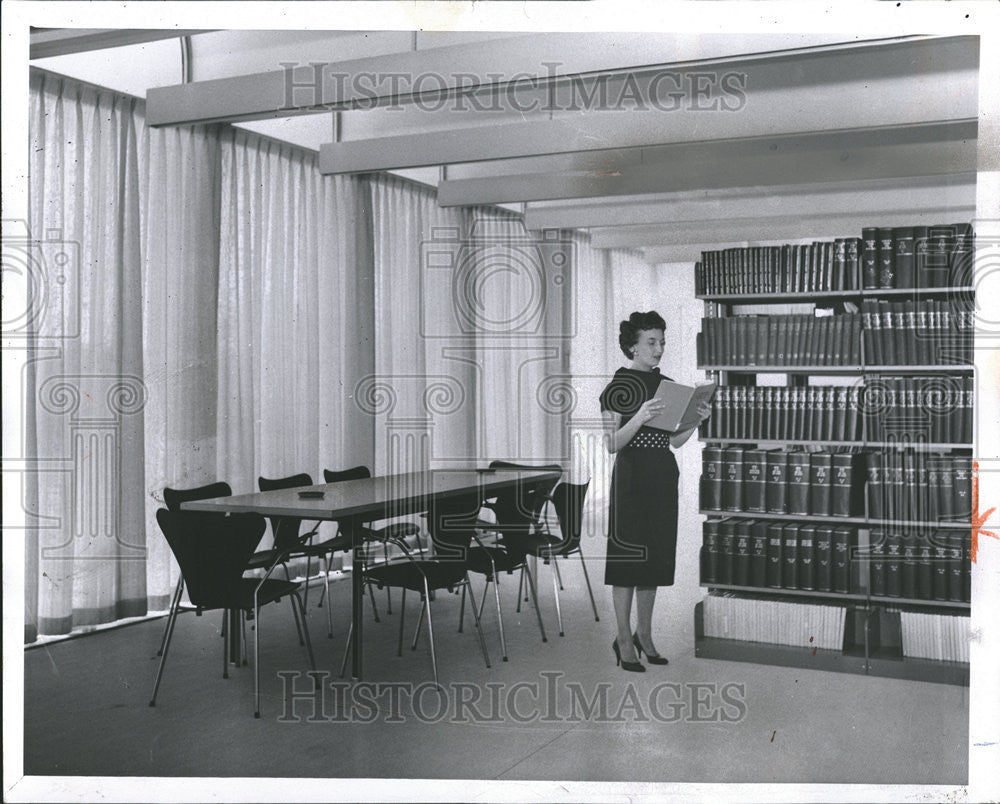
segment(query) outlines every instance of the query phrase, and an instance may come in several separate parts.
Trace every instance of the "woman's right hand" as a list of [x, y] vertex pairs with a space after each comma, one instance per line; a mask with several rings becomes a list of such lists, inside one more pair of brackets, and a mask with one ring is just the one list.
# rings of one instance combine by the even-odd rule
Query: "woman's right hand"
[[634, 418], [638, 421], [643, 424], [654, 418], [662, 412], [664, 408], [663, 402], [655, 398], [651, 398], [644, 403], [638, 410]]

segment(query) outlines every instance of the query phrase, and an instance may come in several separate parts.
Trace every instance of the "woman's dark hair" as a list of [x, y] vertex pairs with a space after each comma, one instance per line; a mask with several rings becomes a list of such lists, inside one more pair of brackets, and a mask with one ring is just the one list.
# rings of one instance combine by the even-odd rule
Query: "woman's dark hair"
[[633, 358], [632, 349], [638, 341], [640, 330], [665, 330], [665, 321], [656, 311], [647, 312], [633, 312], [628, 319], [620, 322], [619, 345], [626, 357]]

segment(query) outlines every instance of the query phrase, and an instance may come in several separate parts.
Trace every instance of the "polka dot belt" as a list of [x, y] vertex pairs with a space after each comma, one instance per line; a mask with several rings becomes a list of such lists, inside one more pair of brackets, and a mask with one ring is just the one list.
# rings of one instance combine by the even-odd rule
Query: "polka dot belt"
[[634, 448], [654, 448], [661, 449], [670, 447], [670, 436], [668, 432], [651, 428], [641, 428], [629, 443], [628, 446]]

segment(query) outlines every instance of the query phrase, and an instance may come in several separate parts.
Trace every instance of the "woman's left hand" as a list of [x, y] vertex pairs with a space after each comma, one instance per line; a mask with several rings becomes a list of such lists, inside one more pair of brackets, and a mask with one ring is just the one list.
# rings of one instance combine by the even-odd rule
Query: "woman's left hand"
[[698, 411], [700, 417], [703, 422], [706, 419], [711, 415], [712, 411], [712, 406], [709, 402], [704, 402], [699, 406]]

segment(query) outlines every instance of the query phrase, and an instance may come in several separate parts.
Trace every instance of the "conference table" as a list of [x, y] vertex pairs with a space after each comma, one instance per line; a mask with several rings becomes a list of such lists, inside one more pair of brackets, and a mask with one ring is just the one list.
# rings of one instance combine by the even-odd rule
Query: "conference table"
[[[560, 472], [552, 470], [502, 469], [441, 469], [372, 477], [333, 483], [216, 498], [182, 503], [181, 509], [222, 513], [258, 513], [265, 516], [284, 516], [317, 521], [338, 521], [349, 533], [354, 556], [353, 568], [361, 568], [358, 552], [363, 543], [361, 524], [367, 522], [417, 514], [428, 510], [432, 500], [441, 500], [475, 493], [481, 501], [501, 491], [548, 480], [558, 480]], [[352, 571], [352, 618], [354, 638], [352, 642], [352, 677], [361, 680], [363, 667], [363, 579], [361, 571]]]

